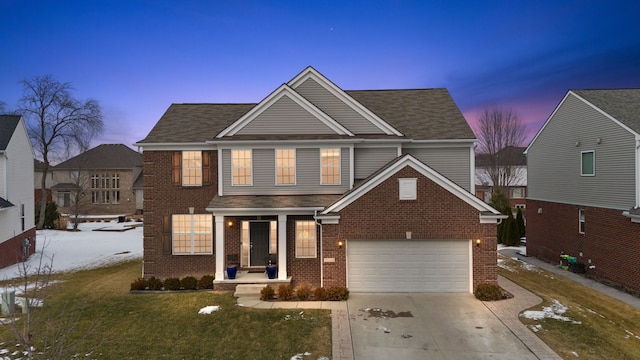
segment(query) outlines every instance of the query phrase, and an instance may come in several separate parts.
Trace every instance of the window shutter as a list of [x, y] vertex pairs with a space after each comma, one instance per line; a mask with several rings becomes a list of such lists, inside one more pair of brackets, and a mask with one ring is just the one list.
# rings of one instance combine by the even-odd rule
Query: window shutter
[[163, 255], [172, 255], [172, 245], [171, 222], [171, 215], [164, 215], [162, 221], [162, 249]]
[[181, 173], [182, 167], [181, 163], [182, 153], [178, 151], [173, 153], [172, 160], [172, 184], [175, 185], [181, 185], [182, 181], [182, 175]]
[[210, 152], [208, 151], [202, 151], [202, 181], [203, 185], [210, 185], [211, 183], [210, 166]]

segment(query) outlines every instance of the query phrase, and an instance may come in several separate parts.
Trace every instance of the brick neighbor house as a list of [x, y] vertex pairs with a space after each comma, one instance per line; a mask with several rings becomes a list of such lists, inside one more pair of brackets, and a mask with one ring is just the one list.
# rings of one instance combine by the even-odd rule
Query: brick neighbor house
[[618, 89], [614, 90], [572, 90], [567, 93], [532, 141], [526, 151], [528, 159], [527, 238], [527, 253], [553, 263], [559, 263], [561, 252], [576, 257], [578, 264], [583, 264], [588, 275], [640, 294], [640, 89]]
[[[146, 137], [135, 145], [143, 147], [144, 207], [144, 276], [163, 278], [215, 274], [214, 288], [227, 288], [241, 282], [248, 272], [263, 271], [269, 262], [278, 265], [277, 280], [321, 286], [347, 286], [351, 292], [470, 292], [480, 283], [496, 283], [496, 225], [504, 216], [474, 196], [474, 135], [446, 89], [344, 91], [310, 66], [256, 104], [172, 104]], [[238, 263], [241, 270], [236, 280], [228, 279], [225, 266]]]
[[20, 115], [0, 115], [0, 269], [19, 262], [31, 255], [35, 252], [36, 239], [35, 222], [34, 193], [33, 185], [34, 181], [34, 154], [23, 119]]

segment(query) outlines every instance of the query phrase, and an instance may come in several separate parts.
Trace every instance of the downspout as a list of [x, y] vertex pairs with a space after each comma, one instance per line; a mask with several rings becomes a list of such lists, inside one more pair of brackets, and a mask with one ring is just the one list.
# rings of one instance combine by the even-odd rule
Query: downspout
[[325, 286], [324, 285], [324, 279], [323, 272], [324, 274], [323, 255], [323, 235], [322, 224], [318, 222], [317, 215], [318, 210], [314, 210], [314, 221], [320, 228], [320, 256], [321, 266], [320, 270], [321, 274], [321, 287]]

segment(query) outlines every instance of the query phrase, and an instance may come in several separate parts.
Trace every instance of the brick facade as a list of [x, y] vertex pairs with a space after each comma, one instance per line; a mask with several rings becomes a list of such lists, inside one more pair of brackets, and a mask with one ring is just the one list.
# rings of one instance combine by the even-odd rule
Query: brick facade
[[[217, 191], [217, 186], [214, 180], [211, 184], [195, 187], [186, 187], [172, 184], [172, 159], [173, 151], [144, 151], [143, 156], [144, 207], [144, 238], [143, 242], [144, 260], [144, 277], [154, 276], [159, 278], [210, 275], [215, 274], [215, 254], [205, 255], [172, 255], [163, 250], [163, 222], [163, 218], [168, 215], [189, 213], [189, 207], [194, 207], [194, 214], [210, 214], [205, 209]], [[216, 151], [211, 151], [210, 179], [217, 179], [217, 156]]]
[[[640, 224], [631, 222], [629, 218], [622, 215], [622, 210], [598, 208], [531, 200], [527, 200], [528, 215], [527, 220], [527, 254], [558, 265], [561, 253], [577, 257], [579, 263], [586, 264], [588, 276], [619, 286], [630, 292], [640, 293]], [[579, 209], [585, 210], [585, 234], [579, 232]], [[590, 264], [596, 268], [589, 268]]]
[[[35, 253], [36, 245], [36, 232], [35, 227], [0, 243], [0, 269], [23, 261], [25, 255], [28, 257]], [[29, 239], [30, 245], [26, 254], [23, 253], [23, 243], [24, 239]]]

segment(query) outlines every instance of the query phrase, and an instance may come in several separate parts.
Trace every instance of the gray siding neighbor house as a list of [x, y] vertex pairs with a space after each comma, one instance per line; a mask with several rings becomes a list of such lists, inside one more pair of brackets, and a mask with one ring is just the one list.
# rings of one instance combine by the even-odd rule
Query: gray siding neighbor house
[[621, 286], [631, 291], [640, 292], [640, 277], [637, 273], [640, 263], [640, 89], [617, 89], [613, 90], [572, 90], [568, 92], [530, 144], [526, 151], [528, 165], [527, 230], [527, 253], [553, 262], [558, 262], [560, 253], [576, 256], [589, 275]]
[[[479, 283], [496, 283], [496, 225], [504, 216], [474, 196], [474, 134], [446, 89], [378, 90], [344, 91], [310, 66], [256, 104], [172, 104], [145, 138], [136, 144], [143, 148], [144, 225], [144, 276], [164, 278], [213, 274], [216, 289], [232, 288], [242, 282], [255, 282], [255, 273], [277, 266], [277, 278], [261, 280], [309, 284], [316, 286], [346, 286], [352, 291], [428, 291], [471, 292]], [[236, 278], [227, 268], [240, 268]]]

